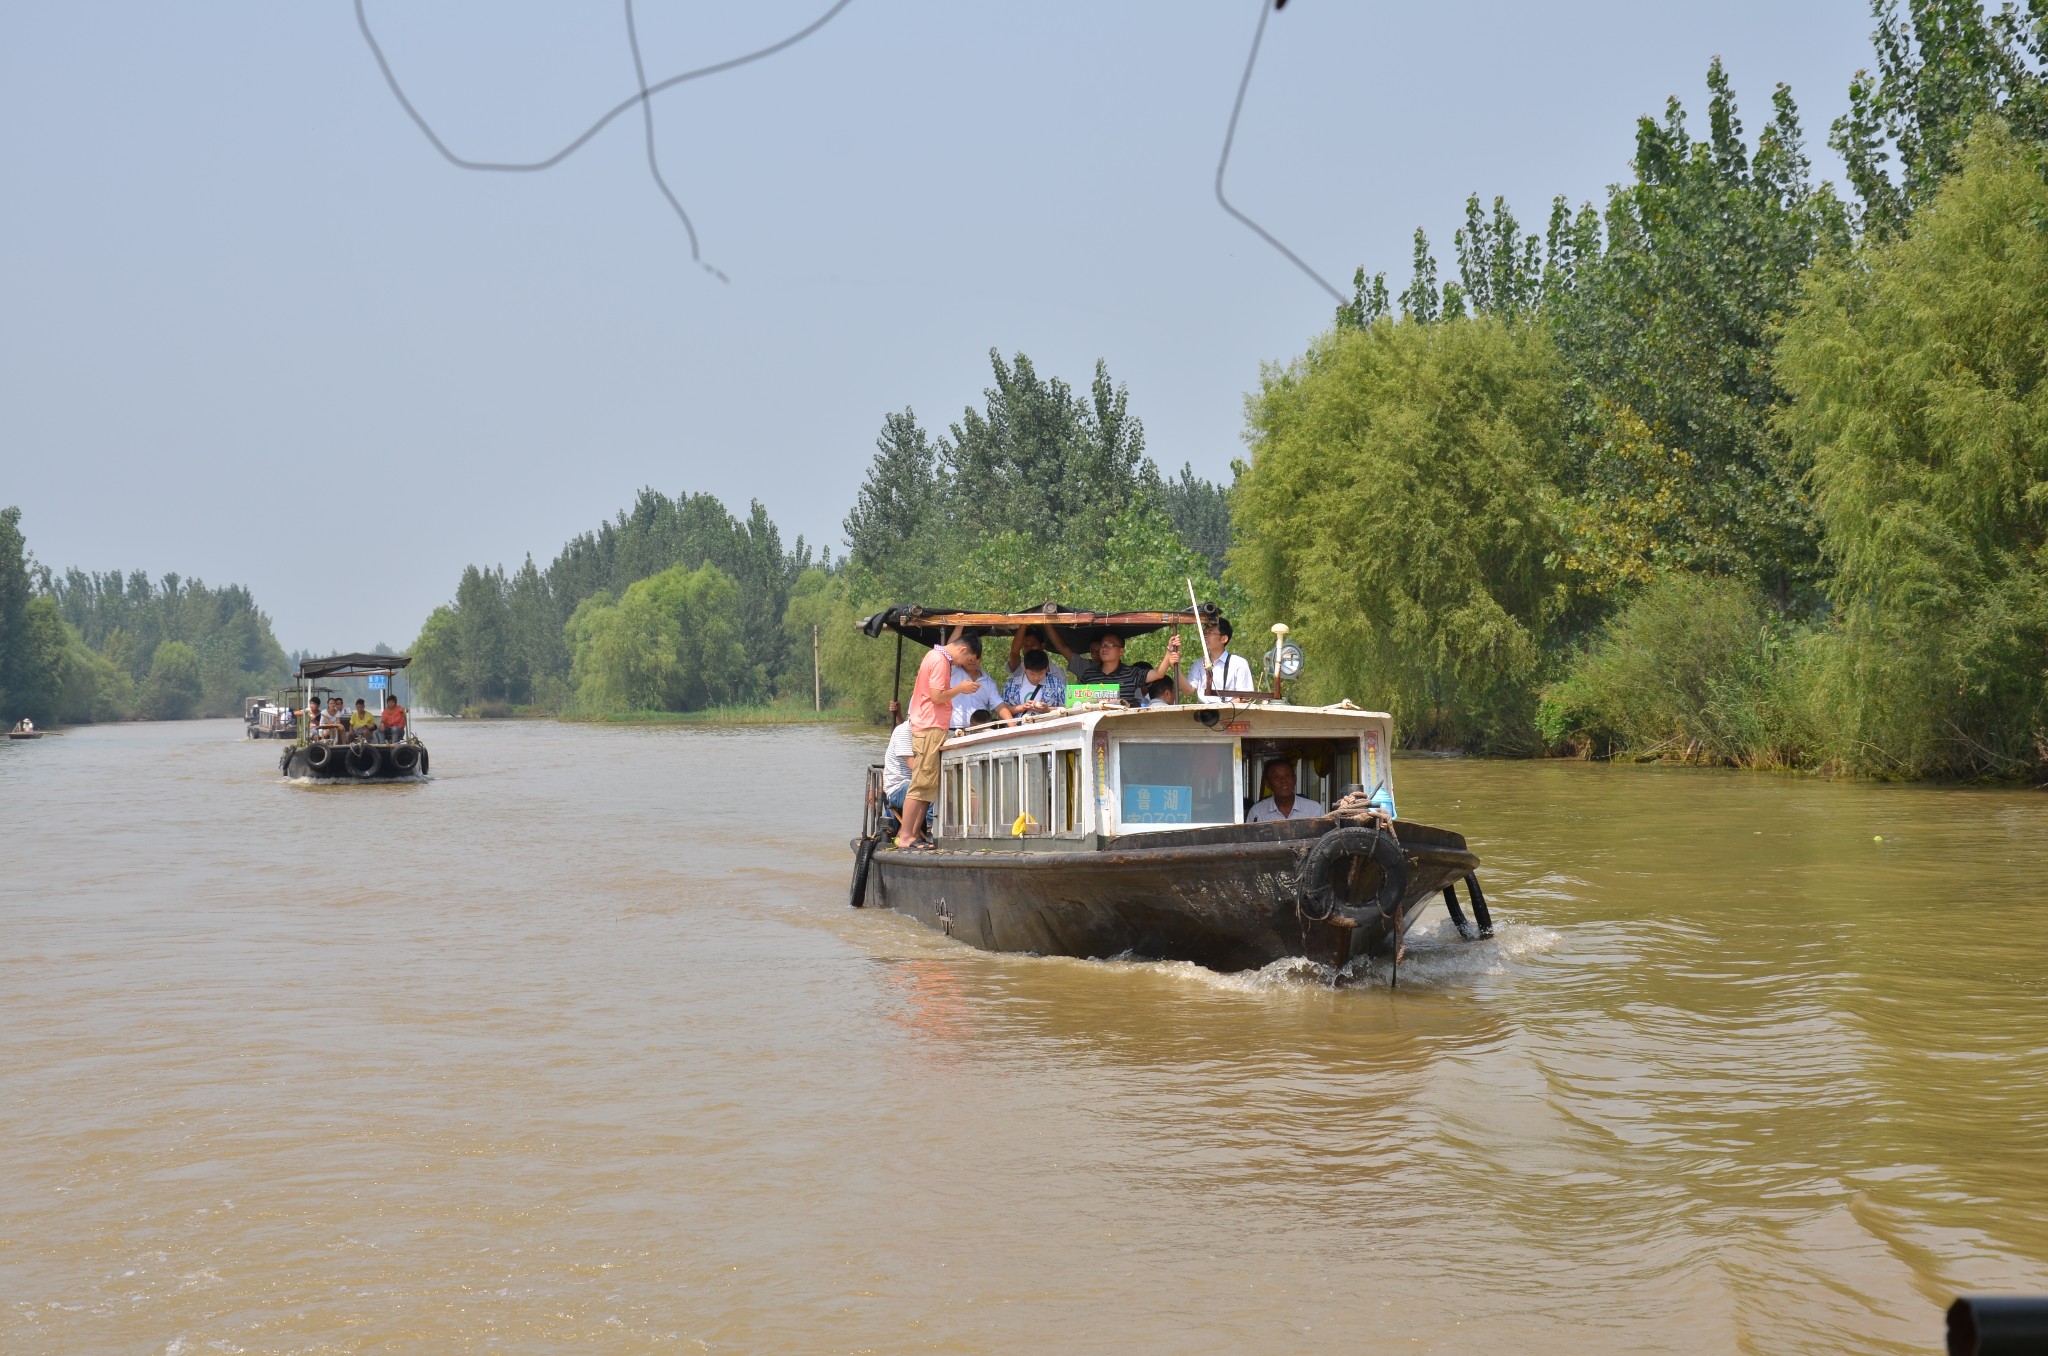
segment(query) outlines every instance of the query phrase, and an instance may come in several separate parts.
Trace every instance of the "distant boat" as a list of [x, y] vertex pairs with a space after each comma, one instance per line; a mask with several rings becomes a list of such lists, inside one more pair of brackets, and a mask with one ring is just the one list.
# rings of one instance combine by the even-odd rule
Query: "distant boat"
[[[381, 723], [361, 732], [306, 720], [294, 733], [295, 743], [279, 757], [280, 772], [286, 777], [330, 781], [366, 782], [420, 779], [428, 775], [430, 758], [427, 748], [410, 727], [409, 718], [394, 741], [380, 743]], [[318, 679], [366, 677], [372, 679], [372, 691], [388, 690], [391, 677], [411, 663], [411, 657], [354, 653], [303, 661], [295, 680], [302, 690], [302, 710], [313, 707]]]
[[[1364, 956], [1400, 957], [1405, 932], [1439, 895], [1462, 936], [1490, 936], [1492, 922], [1475, 875], [1480, 862], [1459, 833], [1396, 818], [1392, 786], [1392, 717], [1351, 705], [1304, 707], [1284, 702], [1278, 676], [1267, 690], [1214, 692], [1212, 703], [1128, 708], [1109, 691], [1076, 707], [955, 732], [944, 745], [932, 841], [920, 850], [897, 849], [877, 767], [870, 769], [866, 821], [856, 851], [851, 903], [896, 909], [951, 937], [988, 950], [1095, 958], [1179, 960], [1232, 972], [1301, 956], [1336, 969]], [[1073, 613], [1049, 604], [1037, 614], [996, 614], [893, 608], [862, 623], [871, 637], [890, 629], [930, 647], [955, 634], [1005, 636], [1024, 626], [1056, 625], [1080, 647], [1108, 633], [1128, 637], [1196, 621], [1194, 608], [1178, 613]], [[1291, 678], [1301, 659], [1278, 627], [1271, 666]], [[1254, 807], [1277, 813], [1267, 776], [1303, 813], [1254, 823]], [[1464, 883], [1477, 925], [1468, 923], [1453, 890]]]
[[14, 740], [23, 740], [38, 739], [42, 737], [44, 732], [35, 728], [32, 721], [24, 718], [8, 731], [8, 738]]

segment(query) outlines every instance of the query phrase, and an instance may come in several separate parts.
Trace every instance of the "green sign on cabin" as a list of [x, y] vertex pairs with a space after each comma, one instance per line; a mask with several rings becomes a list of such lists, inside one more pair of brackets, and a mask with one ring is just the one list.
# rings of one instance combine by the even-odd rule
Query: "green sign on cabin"
[[1066, 707], [1073, 708], [1093, 702], [1114, 700], [1119, 697], [1120, 689], [1117, 684], [1070, 684], [1066, 689]]

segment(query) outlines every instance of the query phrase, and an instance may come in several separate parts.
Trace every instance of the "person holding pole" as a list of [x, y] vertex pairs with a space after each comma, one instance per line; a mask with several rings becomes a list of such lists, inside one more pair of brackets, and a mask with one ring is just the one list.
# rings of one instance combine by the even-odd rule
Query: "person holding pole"
[[957, 684], [950, 681], [956, 664], [964, 670], [975, 657], [964, 634], [957, 634], [951, 642], [934, 646], [921, 662], [915, 677], [909, 711], [912, 748], [912, 773], [894, 846], [906, 850], [933, 850], [919, 835], [927, 810], [936, 800], [940, 783], [940, 754], [949, 730], [953, 698], [978, 690], [979, 682], [971, 677]]
[[1223, 692], [1250, 693], [1254, 686], [1248, 662], [1242, 657], [1229, 652], [1233, 626], [1227, 617], [1203, 616], [1200, 628], [1204, 657], [1199, 678], [1191, 684], [1201, 703], [1218, 704], [1231, 699], [1216, 694]]

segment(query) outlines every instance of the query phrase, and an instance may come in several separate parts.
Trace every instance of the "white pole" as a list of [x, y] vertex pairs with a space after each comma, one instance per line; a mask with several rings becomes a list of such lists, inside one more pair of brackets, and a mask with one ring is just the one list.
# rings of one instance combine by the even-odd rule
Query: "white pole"
[[822, 685], [820, 661], [820, 625], [814, 623], [813, 628], [814, 692], [814, 711], [822, 712]]

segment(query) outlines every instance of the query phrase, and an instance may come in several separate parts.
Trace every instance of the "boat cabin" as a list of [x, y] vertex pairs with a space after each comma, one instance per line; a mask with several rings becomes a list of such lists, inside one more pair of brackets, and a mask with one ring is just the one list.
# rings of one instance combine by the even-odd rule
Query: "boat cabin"
[[1244, 823], [1251, 807], [1271, 794], [1266, 772], [1278, 761], [1294, 765], [1297, 796], [1329, 809], [1351, 786], [1363, 787], [1381, 807], [1393, 813], [1389, 715], [1361, 710], [1267, 704], [1255, 707], [1185, 705], [1139, 710], [1081, 710], [1012, 726], [984, 727], [952, 737], [943, 749], [936, 837], [942, 845], [968, 849], [978, 840], [996, 840], [1011, 850], [1032, 839], [1071, 848], [1076, 841]]

